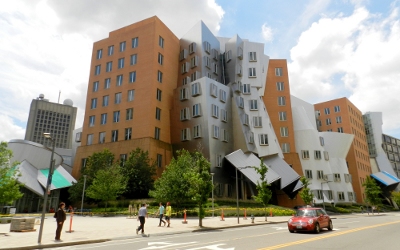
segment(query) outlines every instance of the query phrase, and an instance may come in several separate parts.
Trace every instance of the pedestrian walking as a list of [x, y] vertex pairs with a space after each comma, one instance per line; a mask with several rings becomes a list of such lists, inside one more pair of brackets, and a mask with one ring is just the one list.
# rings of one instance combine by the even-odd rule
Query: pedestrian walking
[[141, 229], [141, 233], [144, 234], [144, 228], [145, 220], [146, 216], [148, 219], [148, 216], [147, 209], [145, 204], [142, 204], [142, 207], [139, 209], [138, 214], [138, 218], [140, 222], [140, 226], [136, 229], [136, 235]]
[[165, 209], [161, 202], [159, 204], [159, 210], [158, 210], [160, 221], [158, 227], [161, 227], [161, 224], [162, 222], [164, 227], [166, 225], [166, 222], [163, 220], [164, 212]]
[[166, 207], [166, 215], [165, 217], [168, 224], [167, 227], [170, 227], [170, 220], [172, 212], [172, 209], [170, 205], [170, 202], [167, 202]]
[[64, 210], [65, 207], [65, 203], [61, 202], [59, 205], [58, 210], [55, 212], [54, 217], [56, 218], [57, 226], [55, 240], [57, 241], [61, 241], [60, 237], [64, 222], [66, 219], [66, 214]]

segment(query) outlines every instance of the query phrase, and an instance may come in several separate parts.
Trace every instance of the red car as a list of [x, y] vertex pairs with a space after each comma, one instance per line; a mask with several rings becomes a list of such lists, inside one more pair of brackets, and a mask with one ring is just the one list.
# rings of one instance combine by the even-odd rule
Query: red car
[[320, 208], [308, 207], [304, 207], [306, 208], [301, 208], [297, 210], [296, 215], [288, 220], [288, 229], [290, 233], [301, 231], [311, 231], [316, 233], [320, 232], [322, 228], [326, 228], [331, 231], [333, 229], [333, 225], [331, 220], [329, 216], [324, 209]]

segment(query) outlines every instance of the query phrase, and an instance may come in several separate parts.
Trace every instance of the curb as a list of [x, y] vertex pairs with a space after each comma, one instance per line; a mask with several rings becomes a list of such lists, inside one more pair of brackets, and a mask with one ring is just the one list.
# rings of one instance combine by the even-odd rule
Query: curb
[[[5, 249], [10, 250], [29, 250], [36, 249], [53, 248], [69, 246], [78, 245], [90, 244], [99, 243], [110, 241], [112, 240], [110, 239], [99, 239], [95, 240], [88, 240], [80, 241], [68, 242], [49, 244], [42, 245], [40, 244], [34, 245], [21, 247], [7, 248]], [[0, 249], [4, 249], [2, 248], [0, 248]]]

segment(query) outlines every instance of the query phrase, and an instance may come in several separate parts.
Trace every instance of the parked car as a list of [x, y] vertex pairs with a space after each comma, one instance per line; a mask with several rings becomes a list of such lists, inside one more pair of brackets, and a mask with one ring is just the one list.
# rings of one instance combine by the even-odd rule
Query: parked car
[[320, 232], [322, 228], [326, 228], [331, 231], [333, 229], [333, 225], [331, 220], [329, 216], [324, 209], [320, 208], [308, 207], [300, 208], [296, 211], [296, 215], [289, 219], [287, 225], [288, 225], [288, 229], [290, 233], [301, 231], [309, 231], [313, 232], [318, 233]]

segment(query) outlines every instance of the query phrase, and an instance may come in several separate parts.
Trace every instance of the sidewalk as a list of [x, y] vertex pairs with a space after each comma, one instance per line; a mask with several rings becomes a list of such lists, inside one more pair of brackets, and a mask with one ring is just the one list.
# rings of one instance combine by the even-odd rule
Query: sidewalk
[[[139, 224], [136, 218], [120, 217], [99, 217], [95, 216], [91, 217], [87, 216], [85, 217], [74, 215], [72, 225], [73, 233], [68, 233], [70, 225], [70, 216], [68, 215], [63, 227], [63, 231], [61, 236], [62, 242], [56, 242], [54, 239], [55, 235], [56, 223], [52, 215], [48, 214], [44, 223], [41, 244], [37, 244], [40, 225], [36, 223], [35, 227], [36, 231], [32, 232], [10, 232], [10, 224], [0, 224], [0, 249], [34, 249], [39, 247], [45, 248], [85, 244], [137, 237], [142, 237], [139, 232], [137, 236], [135, 230]], [[182, 233], [233, 227], [238, 227], [258, 225], [269, 223], [286, 223], [290, 216], [284, 216], [280, 217], [268, 217], [265, 223], [265, 217], [256, 217], [253, 225], [249, 216], [246, 221], [241, 217], [238, 224], [237, 217], [232, 217], [226, 218], [222, 222], [219, 217], [208, 217], [203, 219], [203, 228], [198, 227], [198, 218], [191, 218], [187, 219], [187, 224], [182, 223], [183, 219], [171, 219], [171, 223], [170, 227], [158, 227], [159, 218], [150, 218], [146, 219], [145, 228], [145, 233], [152, 236]], [[38, 215], [35, 222], [40, 223], [40, 218]]]

